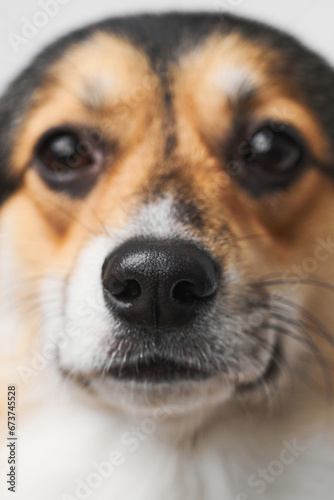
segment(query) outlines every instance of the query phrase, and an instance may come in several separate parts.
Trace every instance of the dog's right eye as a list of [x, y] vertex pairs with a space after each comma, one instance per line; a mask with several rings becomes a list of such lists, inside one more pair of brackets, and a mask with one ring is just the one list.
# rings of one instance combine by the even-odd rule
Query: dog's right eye
[[51, 188], [58, 191], [63, 191], [72, 196], [84, 196], [94, 184], [103, 165], [103, 145], [99, 134], [86, 133], [85, 136], [81, 131], [68, 128], [53, 129], [42, 136], [35, 149], [34, 165], [44, 182]]

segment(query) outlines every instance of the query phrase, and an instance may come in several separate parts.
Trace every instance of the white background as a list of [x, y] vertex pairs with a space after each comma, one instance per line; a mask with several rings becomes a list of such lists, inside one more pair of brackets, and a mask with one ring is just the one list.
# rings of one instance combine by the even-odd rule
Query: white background
[[1, 0], [0, 10], [0, 93], [6, 85], [31, 59], [40, 49], [59, 36], [77, 27], [117, 14], [143, 12], [152, 12], [173, 10], [192, 11], [204, 10], [209, 11], [217, 11], [228, 10], [236, 14], [248, 16], [259, 20], [263, 20], [292, 32], [310, 46], [321, 53], [334, 64], [334, 0], [329, 0], [153, 0], [58, 0], [67, 5], [59, 5], [59, 11], [53, 18], [49, 17], [46, 22], [45, 26], [39, 28], [33, 37], [25, 43], [18, 46], [16, 53], [8, 37], [12, 34], [21, 35], [24, 22], [24, 18], [33, 21], [41, 10], [40, 2], [59, 2], [56, 0]]

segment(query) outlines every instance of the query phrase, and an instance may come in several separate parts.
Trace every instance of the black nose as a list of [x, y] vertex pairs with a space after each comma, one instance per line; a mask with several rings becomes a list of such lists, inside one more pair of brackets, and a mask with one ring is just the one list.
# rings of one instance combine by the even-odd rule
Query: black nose
[[144, 326], [151, 329], [158, 329], [179, 327], [193, 320], [195, 316], [213, 297], [217, 289], [219, 281], [219, 271], [217, 265], [210, 255], [193, 244], [181, 241], [152, 241], [130, 240], [113, 252], [106, 260], [103, 267], [102, 276], [105, 300], [113, 313], [133, 326]]

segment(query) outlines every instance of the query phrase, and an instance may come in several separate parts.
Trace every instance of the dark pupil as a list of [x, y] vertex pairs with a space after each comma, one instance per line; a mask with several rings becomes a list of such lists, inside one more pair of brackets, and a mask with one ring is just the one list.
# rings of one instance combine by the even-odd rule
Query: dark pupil
[[69, 135], [65, 135], [54, 139], [50, 146], [51, 153], [53, 154], [55, 160], [57, 161], [66, 163], [67, 159], [72, 162], [76, 153], [77, 143], [77, 139], [73, 136]]
[[41, 151], [41, 156], [45, 165], [50, 169], [54, 171], [61, 171], [71, 169], [75, 169], [89, 165], [91, 162], [91, 158], [87, 151], [83, 146], [80, 149], [80, 143], [78, 139], [75, 135], [67, 134], [53, 138], [49, 143], [45, 145], [44, 150]]
[[72, 135], [64, 135], [53, 140], [49, 146], [49, 150], [50, 156], [49, 160], [54, 161], [55, 165], [55, 170], [57, 167], [70, 168], [74, 168], [78, 156], [77, 152], [77, 148], [78, 144], [77, 138]]
[[265, 128], [256, 133], [250, 141], [250, 152], [245, 159], [249, 163], [257, 165], [267, 170], [278, 172], [283, 172], [297, 165], [301, 157], [301, 150], [297, 142], [287, 134], [283, 132], [276, 133], [269, 129]]

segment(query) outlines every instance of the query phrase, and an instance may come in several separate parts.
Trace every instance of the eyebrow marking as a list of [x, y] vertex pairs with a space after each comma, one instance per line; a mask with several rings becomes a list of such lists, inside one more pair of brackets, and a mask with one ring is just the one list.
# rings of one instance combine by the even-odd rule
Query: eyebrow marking
[[114, 77], [110, 74], [105, 73], [103, 74], [95, 75], [86, 79], [83, 83], [81, 94], [79, 97], [81, 103], [90, 111], [100, 112], [105, 108], [105, 104], [108, 97], [112, 91], [115, 87]]
[[230, 65], [219, 70], [216, 76], [220, 88], [224, 93], [229, 101], [233, 103], [238, 103], [246, 101], [253, 97], [257, 88], [257, 79], [255, 74], [244, 68], [236, 66]]

